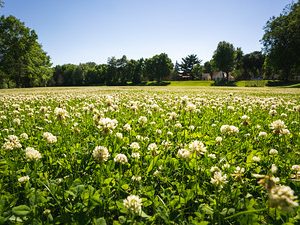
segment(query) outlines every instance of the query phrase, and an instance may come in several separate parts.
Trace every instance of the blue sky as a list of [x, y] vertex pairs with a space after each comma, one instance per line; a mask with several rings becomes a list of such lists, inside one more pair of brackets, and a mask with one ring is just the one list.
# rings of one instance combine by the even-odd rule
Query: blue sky
[[108, 57], [115, 56], [119, 58], [123, 55], [133, 59], [146, 58], [163, 52], [167, 53], [174, 62], [190, 54], [196, 54], [203, 62], [210, 60], [219, 41], [228, 41], [236, 47], [241, 47], [244, 53], [261, 50], [262, 46], [259, 41], [263, 35], [263, 28], [270, 17], [279, 15], [287, 4], [293, 0], [4, 0], [5, 4], [4, 8], [0, 9], [1, 14], [8, 15], [14, 15], [28, 26], [36, 31], [39, 37], [39, 42], [43, 45], [43, 49], [49, 54], [54, 65], [69, 63], [77, 64], [87, 62], [106, 63]]

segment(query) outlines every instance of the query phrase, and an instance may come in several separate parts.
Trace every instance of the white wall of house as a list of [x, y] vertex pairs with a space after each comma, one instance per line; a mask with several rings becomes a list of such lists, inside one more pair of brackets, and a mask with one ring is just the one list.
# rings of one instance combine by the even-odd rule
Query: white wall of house
[[208, 73], [203, 73], [202, 76], [202, 80], [211, 80], [212, 79], [210, 74]]

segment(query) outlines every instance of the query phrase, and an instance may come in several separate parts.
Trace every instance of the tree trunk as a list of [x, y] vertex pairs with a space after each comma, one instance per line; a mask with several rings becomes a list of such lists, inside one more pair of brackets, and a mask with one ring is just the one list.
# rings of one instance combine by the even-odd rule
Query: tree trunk
[[228, 83], [229, 81], [229, 72], [226, 71], [226, 79]]

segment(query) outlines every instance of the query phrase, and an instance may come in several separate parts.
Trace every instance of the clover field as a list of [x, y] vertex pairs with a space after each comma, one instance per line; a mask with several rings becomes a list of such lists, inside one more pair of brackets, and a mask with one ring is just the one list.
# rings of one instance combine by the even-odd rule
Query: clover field
[[277, 88], [155, 87], [85, 87], [83, 88], [43, 88], [0, 91], [0, 224], [188, 224], [300, 224], [299, 198], [300, 190], [300, 95], [299, 89]]

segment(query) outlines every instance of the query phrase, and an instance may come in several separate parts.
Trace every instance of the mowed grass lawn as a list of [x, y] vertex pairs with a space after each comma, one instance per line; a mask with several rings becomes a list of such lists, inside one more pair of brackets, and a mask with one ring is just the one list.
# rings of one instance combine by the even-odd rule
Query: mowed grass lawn
[[213, 81], [171, 81], [171, 84], [168, 86], [210, 86], [215, 82]]
[[[191, 81], [170, 81], [170, 85], [167, 86], [212, 86], [214, 85], [214, 81], [206, 81], [202, 80], [198, 81], [199, 80], [195, 80]], [[268, 81], [269, 80], [241, 80], [243, 81], [238, 81], [234, 83], [234, 86], [241, 87], [264, 87], [267, 85]], [[300, 88], [300, 83], [296, 83], [298, 84], [285, 85], [279, 86], [282, 87]]]

